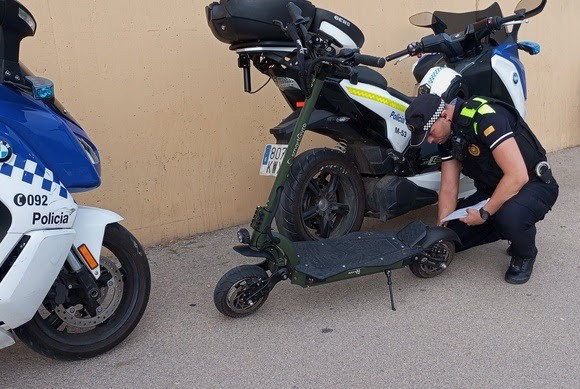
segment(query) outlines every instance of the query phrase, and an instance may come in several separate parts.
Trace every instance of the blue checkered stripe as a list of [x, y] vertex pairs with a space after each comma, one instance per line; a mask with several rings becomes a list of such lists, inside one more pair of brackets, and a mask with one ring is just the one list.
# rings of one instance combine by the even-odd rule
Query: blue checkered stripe
[[439, 67], [434, 70], [429, 79], [428, 82], [429, 85], [432, 85], [436, 77], [444, 68], [445, 67]]
[[63, 198], [68, 198], [68, 192], [61, 182], [58, 180], [50, 170], [35, 162], [13, 154], [13, 157], [8, 161], [0, 164], [0, 174], [19, 179], [23, 182], [35, 186], [39, 186], [44, 190], [51, 193], [53, 189], [59, 188], [59, 196]]

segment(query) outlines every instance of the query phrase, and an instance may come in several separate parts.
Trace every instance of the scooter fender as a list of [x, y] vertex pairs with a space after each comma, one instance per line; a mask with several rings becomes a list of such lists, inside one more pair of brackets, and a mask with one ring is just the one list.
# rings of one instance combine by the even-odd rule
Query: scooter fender
[[452, 241], [460, 244], [461, 242], [457, 234], [452, 230], [446, 227], [431, 227], [427, 229], [425, 237], [416, 245], [426, 249], [431, 248], [434, 244], [440, 241]]
[[[100, 256], [105, 229], [107, 225], [123, 220], [121, 216], [111, 211], [92, 207], [79, 206], [76, 219], [73, 228], [76, 232], [76, 236], [74, 242], [75, 247], [79, 247], [83, 244], [87, 246], [92, 255], [99, 265], [100, 265]], [[92, 270], [89, 267], [84, 261], [82, 261], [97, 280], [100, 276], [100, 266]]]

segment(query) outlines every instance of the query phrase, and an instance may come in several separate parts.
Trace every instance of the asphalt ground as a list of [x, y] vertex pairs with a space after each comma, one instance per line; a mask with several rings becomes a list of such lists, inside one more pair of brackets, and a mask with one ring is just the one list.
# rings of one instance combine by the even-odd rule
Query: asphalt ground
[[[223, 316], [213, 306], [213, 288], [221, 275], [234, 266], [253, 262], [233, 252], [237, 227], [201, 235], [177, 243], [148, 248], [153, 278], [151, 301], [141, 323], [130, 337], [110, 353], [87, 361], [75, 362], [54, 361], [35, 354], [21, 343], [0, 351], [0, 388], [115, 388], [119, 387], [140, 388], [178, 387], [189, 388], [235, 387], [272, 388], [376, 388], [380, 387], [415, 388], [421, 387], [452, 388], [580, 388], [580, 285], [578, 189], [580, 182], [580, 147], [552, 153], [550, 159], [560, 186], [560, 195], [555, 207], [538, 226], [537, 244], [540, 252], [532, 278], [527, 284], [516, 286], [505, 283], [503, 276], [509, 262], [505, 242], [498, 242], [459, 253], [449, 268], [437, 278], [425, 280], [416, 278], [407, 268], [392, 272], [398, 311], [390, 311], [385, 276], [379, 274], [307, 289], [286, 283], [279, 284], [259, 312], [245, 319], [230, 319]], [[365, 230], [398, 229], [416, 218], [434, 223], [436, 207], [428, 207], [384, 224], [374, 220], [365, 220]]]

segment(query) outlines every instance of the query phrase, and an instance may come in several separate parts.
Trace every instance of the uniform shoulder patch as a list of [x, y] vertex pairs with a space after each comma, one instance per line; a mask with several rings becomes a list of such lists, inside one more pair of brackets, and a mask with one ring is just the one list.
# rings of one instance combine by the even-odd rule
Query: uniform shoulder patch
[[491, 125], [483, 132], [486, 137], [493, 133], [495, 131], [495, 127], [494, 129], [493, 125]]

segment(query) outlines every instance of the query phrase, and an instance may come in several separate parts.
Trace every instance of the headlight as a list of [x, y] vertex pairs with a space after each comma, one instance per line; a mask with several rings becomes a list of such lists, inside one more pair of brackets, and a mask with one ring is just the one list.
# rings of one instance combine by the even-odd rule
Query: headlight
[[82, 146], [85, 151], [86, 155], [93, 165], [98, 164], [100, 161], [98, 156], [91, 146], [82, 138], [78, 136], [77, 137], [77, 138], [79, 142]]

